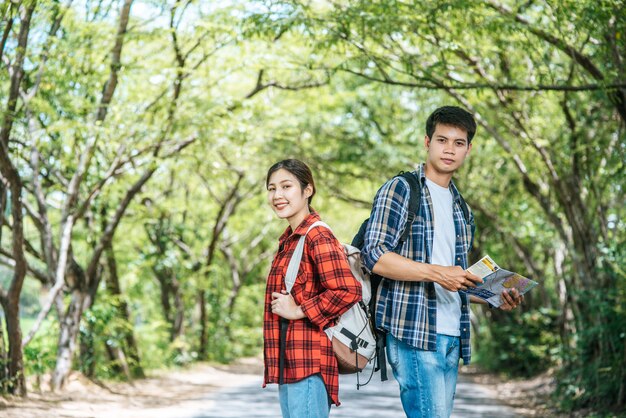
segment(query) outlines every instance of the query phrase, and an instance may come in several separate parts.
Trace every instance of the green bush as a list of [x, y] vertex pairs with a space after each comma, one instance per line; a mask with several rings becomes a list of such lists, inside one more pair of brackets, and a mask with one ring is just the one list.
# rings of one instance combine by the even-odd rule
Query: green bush
[[592, 310], [584, 315], [594, 322], [577, 333], [573, 349], [567, 351], [564, 356], [564, 367], [560, 370], [557, 391], [562, 407], [566, 410], [576, 410], [582, 408], [589, 408], [600, 411], [623, 411], [626, 373], [625, 349], [626, 345], [626, 311], [624, 307], [624, 298], [623, 289], [610, 289], [593, 293], [587, 292], [584, 296], [589, 302], [587, 306]]
[[554, 364], [559, 351], [559, 336], [557, 324], [558, 314], [555, 310], [543, 308], [537, 310], [520, 314], [512, 314], [498, 317], [497, 321], [484, 323], [478, 334], [483, 338], [477, 344], [475, 356], [478, 364], [488, 370], [500, 372], [513, 376], [532, 376], [546, 370]]
[[242, 288], [232, 319], [235, 325], [233, 325], [232, 339], [233, 347], [236, 357], [242, 357], [255, 356], [261, 353], [263, 345], [263, 319], [264, 297], [265, 283], [259, 283]]
[[135, 332], [141, 355], [142, 363], [145, 369], [159, 369], [172, 364], [171, 361], [174, 357], [173, 352], [174, 349], [169, 342], [170, 328], [169, 324], [165, 321], [159, 318], [155, 318], [147, 322], [142, 322], [135, 327]]
[[[23, 352], [24, 368], [25, 376], [35, 376], [35, 389], [39, 389], [42, 376], [50, 372], [55, 369], [58, 339], [58, 323], [52, 319], [47, 319], [42, 324], [34, 339], [25, 347]], [[24, 327], [24, 332], [28, 332], [31, 327]]]
[[[117, 359], [112, 359], [106, 350], [121, 348], [126, 351], [126, 337], [133, 327], [120, 314], [120, 301], [117, 297], [103, 294], [92, 308], [84, 313], [81, 321], [79, 337], [80, 343], [80, 360], [78, 369], [89, 376], [95, 376], [103, 378], [121, 378], [126, 377], [122, 372], [121, 365]], [[131, 358], [126, 356], [125, 360], [132, 369]]]

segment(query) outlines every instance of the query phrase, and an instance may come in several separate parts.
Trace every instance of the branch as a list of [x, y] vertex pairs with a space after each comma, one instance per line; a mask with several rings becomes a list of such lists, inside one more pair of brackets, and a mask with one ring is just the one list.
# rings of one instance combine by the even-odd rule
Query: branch
[[[560, 39], [542, 30], [534, 27], [527, 19], [520, 15], [513, 12], [509, 7], [500, 4], [493, 0], [486, 0], [488, 6], [506, 16], [512, 17], [516, 21], [527, 27], [529, 31], [541, 39], [551, 44], [569, 56], [584, 69], [595, 79], [601, 81], [606, 79], [600, 69], [594, 64], [590, 58], [562, 39]], [[608, 85], [613, 88], [600, 89], [610, 91], [609, 98], [625, 123], [626, 121], [626, 95], [624, 91], [625, 86], [621, 84]]]
[[224, 200], [220, 203], [220, 207], [213, 227], [212, 236], [206, 251], [206, 265], [207, 267], [211, 266], [217, 245], [228, 220], [235, 210], [237, 206], [241, 201], [242, 198], [238, 195], [238, 190], [241, 186], [244, 177], [243, 173], [239, 172], [236, 182], [231, 191]]
[[34, 194], [37, 202], [38, 210], [38, 217], [41, 225], [40, 229], [42, 250], [44, 254], [46, 265], [47, 263], [49, 269], [53, 269], [55, 264], [55, 259], [53, 239], [52, 228], [49, 221], [47, 210], [47, 206], [40, 179], [39, 172], [39, 163], [41, 159], [39, 152], [36, 147], [33, 146], [31, 152], [31, 159], [30, 164], [33, 171], [33, 178]]
[[111, 178], [117, 174], [119, 169], [128, 162], [133, 161], [133, 158], [137, 156], [137, 154], [132, 155], [128, 159], [121, 161], [120, 157], [126, 148], [125, 144], [120, 144], [116, 153], [116, 155], [108, 170], [91, 190], [77, 211], [77, 217], [78, 219], [82, 218], [90, 206], [92, 201], [99, 195], [104, 186]]
[[27, 346], [33, 338], [41, 326], [47, 315], [50, 311], [58, 295], [63, 288], [65, 281], [65, 274], [68, 256], [71, 240], [71, 234], [74, 224], [74, 219], [72, 215], [69, 215], [62, 232], [58, 263], [57, 262], [55, 277], [55, 284], [49, 291], [45, 301], [32, 328], [22, 341], [22, 348]]
[[[266, 238], [271, 228], [272, 224], [268, 222], [264, 226], [260, 232], [255, 234], [255, 237], [250, 241], [248, 245], [245, 245], [243, 250], [241, 251], [240, 256], [241, 259], [248, 259], [250, 254], [249, 254], [252, 250], [257, 248], [262, 241]], [[228, 245], [233, 244], [229, 243]]]
[[234, 309], [234, 303], [239, 293], [241, 287], [242, 277], [240, 270], [237, 264], [237, 259], [234, 254], [231, 247], [220, 245], [220, 248], [226, 259], [228, 263], [229, 267], [231, 271], [232, 287], [229, 295], [226, 304], [228, 311], [228, 316], [231, 317]]
[[12, 67], [10, 84], [6, 110], [5, 109], [2, 126], [0, 130], [0, 142], [8, 148], [10, 133], [12, 129], [19, 92], [20, 85], [24, 75], [24, 64], [28, 41], [28, 36], [30, 29], [31, 18], [37, 2], [32, 0], [26, 8], [21, 18], [20, 29], [18, 37], [18, 42], [16, 48], [16, 55], [14, 63]]
[[223, 202], [221, 198], [214, 192], [209, 180], [203, 173], [199, 172], [198, 175], [200, 179], [202, 184], [207, 190], [213, 199], [219, 204], [223, 204]]
[[43, 226], [43, 224], [42, 220], [39, 215], [34, 209], [28, 202], [29, 201], [23, 201], [23, 206], [26, 211], [35, 225], [36, 228], [41, 231]]
[[522, 178], [525, 189], [534, 197], [535, 197], [550, 220], [559, 233], [564, 242], [570, 242], [570, 238], [566, 232], [560, 219], [555, 211], [548, 197], [541, 193], [542, 188], [548, 188], [544, 182], [538, 184], [531, 179], [527, 169], [520, 156], [514, 152], [507, 140], [493, 127], [487, 121], [482, 118], [478, 112], [464, 97], [454, 90], [447, 90], [447, 92], [465, 106], [475, 117], [477, 122], [487, 130], [500, 145], [512, 158]]
[[371, 200], [364, 200], [360, 199], [350, 196], [345, 193], [345, 188], [339, 186], [334, 184], [327, 184], [327, 187], [330, 188], [333, 197], [348, 203], [353, 204], [359, 207], [363, 208], [367, 208], [371, 207]]
[[39, 88], [46, 63], [49, 57], [49, 51], [52, 45], [52, 42], [50, 38], [56, 37], [56, 34], [59, 29], [66, 12], [70, 7], [73, 0], [69, 0], [62, 12], [58, 3], [55, 3], [54, 7], [53, 22], [49, 31], [48, 38], [44, 44], [43, 50], [40, 56], [40, 61], [34, 83], [30, 90], [23, 97], [23, 101], [25, 105], [35, 96]]
[[[190, 71], [184, 72], [180, 78], [181, 82], [191, 76], [195, 70], [196, 70], [213, 55], [232, 42], [232, 40], [217, 45], [214, 49], [204, 54], [193, 66], [189, 67]], [[165, 87], [143, 110], [143, 114], [147, 112], [153, 107], [166, 95], [169, 90], [169, 87]], [[185, 59], [189, 56], [187, 55], [189, 54], [185, 55]]]
[[116, 152], [116, 156], [107, 171], [91, 190], [88, 195], [79, 208], [76, 213], [76, 218], [80, 219], [90, 207], [91, 203], [101, 192], [103, 188], [109, 180], [121, 174], [121, 169], [128, 164], [132, 163], [135, 168], [134, 160], [138, 157], [150, 151], [154, 152], [160, 149], [165, 145], [168, 146], [173, 143], [172, 147], [162, 158], [167, 158], [179, 153], [182, 150], [196, 141], [197, 137], [193, 136], [181, 142], [160, 142], [154, 146], [154, 144], [137, 151], [123, 160], [119, 157], [126, 150], [126, 146], [122, 143]]
[[[38, 259], [43, 260], [43, 259], [37, 250], [30, 243], [27, 239], [23, 238], [22, 239], [23, 245], [29, 253], [33, 255], [34, 257]], [[2, 223], [8, 227], [13, 233], [14, 237], [16, 234], [14, 224], [10, 224], [7, 220], [0, 215], [3, 219]], [[21, 215], [20, 218], [22, 218]]]
[[411, 88], [435, 90], [447, 90], [451, 89], [458, 90], [474, 90], [493, 89], [507, 91], [568, 91], [572, 92], [589, 91], [613, 91], [626, 88], [626, 83], [594, 84], [588, 84], [575, 86], [569, 85], [546, 85], [542, 84], [534, 85], [503, 84], [481, 83], [473, 83], [451, 84], [443, 83], [439, 84], [427, 83], [416, 83], [391, 79], [380, 78], [347, 68], [341, 68], [340, 70], [366, 79], [372, 81], [391, 85], [402, 86]]
[[174, 237], [170, 237], [170, 240], [179, 248], [184, 252], [186, 256], [193, 260], [195, 260], [195, 255], [194, 257], [193, 251], [184, 241], [178, 238]]
[[[104, 86], [102, 99], [96, 117], [96, 122], [102, 122], [106, 116], [108, 105], [111, 100], [117, 84], [117, 74], [121, 66], [120, 62], [124, 36], [128, 22], [130, 7], [133, 0], [125, 0], [120, 16], [118, 30], [114, 47], [111, 54], [111, 72], [108, 80]], [[98, 137], [95, 135], [89, 138], [85, 149], [81, 155], [78, 167], [69, 184], [68, 196], [65, 203], [62, 214], [62, 223], [64, 230], [69, 226], [71, 236], [71, 230], [76, 216], [70, 214], [75, 205], [81, 184], [88, 167], [93, 156]]]
[[188, 139], [185, 140], [176, 144], [166, 153], [161, 157], [163, 158], [169, 158], [179, 153], [184, 149], [195, 142], [197, 140], [197, 136], [194, 135]]
[[125, 0], [121, 11], [115, 44], [111, 52], [111, 58], [109, 79], [108, 79], [103, 88], [102, 96], [99, 108], [96, 117], [96, 121], [102, 121], [105, 119], [107, 112], [118, 82], [118, 73], [121, 68], [121, 53], [129, 18], [130, 8], [133, 0]]
[[272, 87], [283, 90], [296, 91], [320, 87], [326, 85], [330, 84], [330, 76], [331, 75], [327, 74], [326, 80], [317, 82], [313, 81], [305, 82], [299, 85], [290, 85], [282, 84], [276, 81], [271, 81], [263, 84], [264, 69], [261, 69], [259, 72], [256, 85], [244, 98], [249, 99], [265, 89]]
[[[15, 261], [12, 257], [11, 253], [0, 247], [0, 264], [4, 265], [12, 269], [16, 267]], [[40, 270], [33, 267], [27, 263], [27, 271], [31, 273], [31, 275], [38, 279], [43, 285], [48, 284], [48, 278], [46, 273]]]
[[158, 167], [155, 162], [152, 167], [145, 171], [143, 175], [135, 182], [127, 192], [100, 239], [96, 247], [86, 270], [86, 276], [89, 278], [94, 277], [102, 253], [111, 241], [116, 230], [125, 212], [135, 195], [140, 191], [143, 186], [152, 176]]
[[551, 44], [571, 57], [597, 80], [604, 80], [604, 77], [602, 73], [593, 63], [590, 58], [586, 56], [575, 48], [574, 46], [570, 45], [565, 41], [554, 36], [540, 29], [533, 27], [529, 21], [524, 17], [512, 11], [508, 6], [502, 5], [492, 0], [486, 0], [488, 6], [502, 14], [510, 17], [527, 27], [529, 31], [541, 39]]
[[[6, 25], [3, 32], [2, 38], [0, 42], [0, 63], [2, 62], [3, 52], [4, 52], [7, 40], [12, 28], [14, 20], [14, 16], [10, 16], [6, 21]], [[9, 15], [15, 6], [15, 3], [11, 2], [9, 6]]]
[[[147, 169], [144, 173], [127, 191], [124, 197], [111, 220], [107, 225], [104, 232], [94, 250], [93, 254], [86, 270], [86, 277], [90, 280], [95, 276], [101, 256], [104, 251], [110, 244], [117, 228], [121, 220], [132, 200], [141, 190], [159, 167], [156, 162], [153, 162], [151, 167]], [[194, 142], [195, 136], [175, 146], [174, 150], [179, 151]], [[174, 155], [174, 151], [171, 151], [168, 156]]]
[[526, 266], [528, 270], [533, 272], [536, 277], [544, 277], [543, 270], [536, 264], [535, 259], [532, 255], [531, 249], [523, 244], [518, 238], [509, 231], [504, 230], [501, 220], [494, 214], [488, 211], [479, 202], [470, 199], [470, 206], [474, 208], [480, 212], [491, 221], [490, 224], [507, 240], [512, 244], [516, 252], [520, 257]]

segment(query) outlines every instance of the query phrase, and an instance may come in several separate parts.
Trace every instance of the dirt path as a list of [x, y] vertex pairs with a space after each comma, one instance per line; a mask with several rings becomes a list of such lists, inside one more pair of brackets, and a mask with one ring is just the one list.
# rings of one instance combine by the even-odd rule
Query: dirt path
[[[65, 391], [56, 394], [48, 392], [41, 394], [31, 391], [28, 399], [12, 398], [0, 398], [0, 416], [8, 418], [48, 418], [52, 417], [109, 418], [184, 418], [271, 417], [280, 416], [275, 385], [266, 389], [260, 389], [262, 372], [258, 359], [246, 359], [229, 366], [197, 364], [188, 370], [162, 372], [132, 384], [115, 382], [100, 386], [74, 373]], [[470, 372], [462, 373], [459, 382], [453, 417], [508, 417], [543, 416], [529, 400], [520, 400], [524, 395], [510, 389], [521, 384], [503, 384], [491, 377]], [[381, 383], [376, 375], [368, 386], [356, 392], [354, 376], [342, 376], [340, 397], [343, 403], [340, 408], [334, 408], [331, 415], [337, 418], [352, 417], [351, 412], [368, 410], [373, 414], [368, 416], [379, 418], [403, 416], [400, 404], [397, 385], [394, 381]], [[507, 405], [502, 401], [506, 397]]]
[[117, 382], [109, 382], [101, 386], [74, 372], [66, 388], [62, 393], [38, 393], [31, 390], [27, 399], [23, 399], [16, 397], [0, 398], [0, 416], [8, 418], [63, 418], [67, 417], [120, 418], [128, 417], [139, 418], [168, 417], [182, 416], [186, 411], [190, 414], [209, 406], [209, 401], [205, 399], [208, 393], [241, 385], [250, 384], [259, 379], [260, 372], [255, 364], [243, 361], [239, 364], [224, 367], [204, 364], [196, 364], [188, 370], [158, 372], [146, 379], [136, 381], [132, 384]]

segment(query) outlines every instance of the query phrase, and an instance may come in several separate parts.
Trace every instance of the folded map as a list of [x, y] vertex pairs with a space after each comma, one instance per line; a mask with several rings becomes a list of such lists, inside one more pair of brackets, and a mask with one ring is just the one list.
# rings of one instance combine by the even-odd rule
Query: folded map
[[502, 305], [501, 294], [504, 291], [509, 291], [516, 288], [521, 296], [539, 284], [535, 281], [516, 273], [501, 268], [487, 255], [466, 270], [482, 278], [484, 282], [475, 288], [468, 288], [467, 293], [485, 300], [495, 307], [499, 307]]

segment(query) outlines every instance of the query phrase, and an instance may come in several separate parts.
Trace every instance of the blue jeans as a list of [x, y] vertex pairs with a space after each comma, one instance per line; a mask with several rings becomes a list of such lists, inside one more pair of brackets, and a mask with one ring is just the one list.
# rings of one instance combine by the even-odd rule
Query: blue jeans
[[418, 349], [399, 340], [387, 333], [387, 356], [389, 363], [392, 367], [393, 373], [400, 386], [400, 394], [403, 408], [408, 418], [450, 417], [452, 410], [457, 379], [460, 354], [460, 338], [441, 334], [437, 334], [437, 351], [427, 351]]
[[320, 374], [315, 374], [294, 383], [279, 385], [279, 397], [281, 410], [283, 418], [325, 418], [329, 417], [331, 402], [325, 386]]

